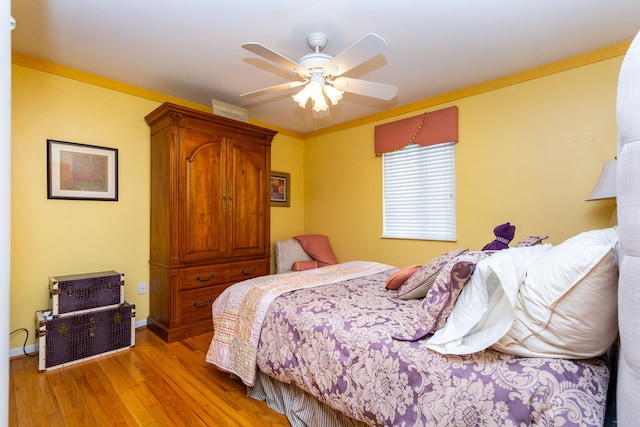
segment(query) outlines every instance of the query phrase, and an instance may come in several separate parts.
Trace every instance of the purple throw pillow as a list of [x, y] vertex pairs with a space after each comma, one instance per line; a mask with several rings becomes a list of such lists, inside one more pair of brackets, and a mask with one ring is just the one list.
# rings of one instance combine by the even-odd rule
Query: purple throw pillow
[[404, 332], [393, 335], [396, 340], [414, 341], [433, 333], [444, 326], [451, 312], [460, 293], [471, 277], [477, 262], [491, 255], [494, 251], [479, 251], [477, 252], [468, 252], [452, 259], [445, 265], [432, 286], [429, 290], [417, 312], [416, 322], [408, 326]]
[[394, 297], [403, 300], [424, 298], [441, 271], [447, 264], [451, 260], [467, 252], [469, 249], [456, 249], [448, 252], [437, 257], [430, 261], [413, 274], [397, 289], [397, 293]]
[[525, 238], [522, 239], [515, 244], [514, 247], [526, 247], [533, 246], [539, 244], [544, 240], [548, 238], [550, 236], [546, 236], [542, 235], [540, 236], [529, 236]]

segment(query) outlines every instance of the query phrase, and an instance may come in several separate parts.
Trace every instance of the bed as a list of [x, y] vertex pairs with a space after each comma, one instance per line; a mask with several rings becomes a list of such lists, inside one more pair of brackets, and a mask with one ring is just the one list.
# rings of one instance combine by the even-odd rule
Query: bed
[[636, 37], [626, 56], [620, 74], [617, 111], [619, 131], [617, 207], [618, 226], [582, 232], [557, 245], [546, 244], [539, 235], [526, 238], [504, 250], [471, 251], [466, 248], [447, 252], [421, 265], [397, 267], [374, 262], [356, 261], [338, 264], [332, 252], [294, 238], [302, 246], [295, 272], [289, 266], [277, 269], [279, 274], [252, 279], [230, 287], [213, 304], [214, 335], [206, 359], [246, 383], [249, 395], [266, 402], [296, 426], [354, 426], [377, 425], [434, 426], [465, 425], [564, 425], [599, 426], [605, 424], [634, 425], [640, 417], [640, 318], [634, 314], [640, 306], [640, 36]]

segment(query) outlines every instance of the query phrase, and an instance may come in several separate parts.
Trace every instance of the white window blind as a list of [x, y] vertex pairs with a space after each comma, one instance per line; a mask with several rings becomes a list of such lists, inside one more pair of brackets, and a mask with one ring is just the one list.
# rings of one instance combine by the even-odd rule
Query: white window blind
[[398, 151], [383, 154], [383, 237], [392, 238], [456, 241], [455, 153], [455, 142], [426, 146], [411, 144]]

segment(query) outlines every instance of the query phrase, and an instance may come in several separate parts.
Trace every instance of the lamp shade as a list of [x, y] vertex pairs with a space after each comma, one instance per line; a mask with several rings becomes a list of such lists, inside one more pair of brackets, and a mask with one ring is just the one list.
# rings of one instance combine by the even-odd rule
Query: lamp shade
[[311, 99], [314, 112], [320, 112], [327, 111], [329, 107], [325, 98], [325, 93], [333, 105], [337, 105], [338, 101], [342, 98], [343, 91], [337, 89], [332, 86], [326, 84], [326, 81], [324, 77], [320, 75], [312, 75], [309, 82], [305, 86], [305, 87], [292, 97], [294, 101], [298, 103], [304, 109], [309, 99]]
[[594, 188], [586, 200], [588, 201], [593, 200], [616, 198], [616, 186], [617, 164], [615, 159], [604, 163], [600, 177]]
[[339, 90], [334, 87], [329, 85], [325, 85], [324, 87], [324, 91], [327, 96], [330, 100], [332, 104], [333, 105], [337, 105], [338, 101], [342, 98], [343, 92], [344, 91]]

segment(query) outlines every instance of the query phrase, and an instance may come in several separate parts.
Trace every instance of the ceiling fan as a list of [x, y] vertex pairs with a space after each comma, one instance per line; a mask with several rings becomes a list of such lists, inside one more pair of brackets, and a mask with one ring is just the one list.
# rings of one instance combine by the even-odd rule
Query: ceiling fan
[[368, 34], [334, 57], [321, 52], [327, 44], [328, 38], [325, 34], [318, 32], [307, 35], [307, 42], [313, 52], [303, 56], [298, 63], [257, 42], [249, 42], [242, 44], [243, 48], [266, 59], [298, 76], [301, 80], [293, 81], [241, 94], [242, 97], [256, 96], [287, 89], [306, 86], [292, 98], [304, 108], [310, 98], [313, 103], [313, 112], [327, 111], [328, 107], [325, 98], [325, 94], [334, 106], [342, 97], [343, 91], [385, 100], [391, 100], [398, 92], [397, 86], [351, 78], [342, 76], [348, 71], [382, 53], [388, 46], [385, 40], [376, 34]]

